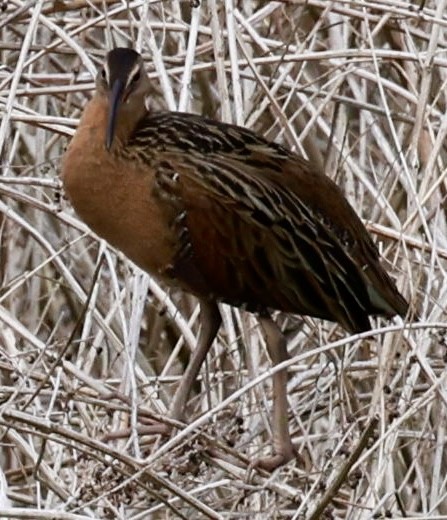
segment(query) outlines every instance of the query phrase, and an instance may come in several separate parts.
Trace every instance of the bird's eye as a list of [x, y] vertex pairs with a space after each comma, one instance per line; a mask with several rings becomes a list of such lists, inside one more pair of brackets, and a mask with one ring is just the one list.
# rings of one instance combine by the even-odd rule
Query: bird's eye
[[104, 68], [101, 70], [100, 77], [101, 75], [101, 79], [106, 80], [106, 72]]
[[132, 78], [131, 83], [134, 84], [139, 81], [139, 80], [141, 76], [140, 72], [138, 71]]

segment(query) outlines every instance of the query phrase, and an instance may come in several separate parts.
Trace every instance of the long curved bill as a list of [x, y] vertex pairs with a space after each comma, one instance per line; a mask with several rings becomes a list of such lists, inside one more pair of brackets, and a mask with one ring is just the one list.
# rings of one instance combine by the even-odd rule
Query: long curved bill
[[116, 79], [112, 87], [109, 98], [109, 109], [107, 125], [106, 132], [106, 147], [109, 151], [113, 142], [115, 132], [117, 112], [120, 104], [121, 103], [124, 90], [124, 83], [120, 79]]

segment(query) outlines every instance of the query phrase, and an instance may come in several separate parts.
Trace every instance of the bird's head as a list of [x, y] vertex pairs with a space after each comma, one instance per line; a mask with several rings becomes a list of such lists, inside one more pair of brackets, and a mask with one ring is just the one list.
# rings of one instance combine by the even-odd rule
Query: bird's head
[[108, 114], [105, 143], [107, 149], [111, 148], [119, 124], [127, 125], [136, 122], [146, 113], [145, 100], [149, 87], [149, 79], [144, 69], [143, 59], [139, 53], [130, 48], [116, 48], [107, 53], [104, 63], [97, 76], [96, 83], [98, 93], [107, 98], [108, 108]]

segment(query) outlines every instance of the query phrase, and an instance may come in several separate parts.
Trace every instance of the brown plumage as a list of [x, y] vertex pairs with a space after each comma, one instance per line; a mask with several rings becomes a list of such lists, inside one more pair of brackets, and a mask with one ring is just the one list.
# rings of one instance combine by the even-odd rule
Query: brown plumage
[[[351, 333], [370, 329], [369, 315], [405, 315], [409, 306], [380, 264], [378, 252], [364, 226], [337, 186], [309, 162], [280, 145], [268, 141], [249, 130], [184, 113], [151, 113], [144, 107], [149, 84], [140, 55], [132, 50], [119, 48], [110, 52], [97, 79], [97, 91], [84, 110], [78, 129], [64, 157], [62, 175], [67, 194], [80, 217], [100, 236], [122, 251], [140, 267], [170, 285], [195, 294], [201, 302], [202, 328], [197, 347], [174, 398], [171, 413], [174, 418], [181, 419], [191, 387], [220, 325], [217, 302], [224, 302], [259, 313], [273, 362], [277, 363], [287, 358], [285, 343], [279, 330], [268, 316], [270, 309], [308, 315], [338, 322]], [[274, 378], [274, 456], [260, 463], [270, 469], [292, 458], [293, 450], [287, 423], [286, 374], [280, 371]]]

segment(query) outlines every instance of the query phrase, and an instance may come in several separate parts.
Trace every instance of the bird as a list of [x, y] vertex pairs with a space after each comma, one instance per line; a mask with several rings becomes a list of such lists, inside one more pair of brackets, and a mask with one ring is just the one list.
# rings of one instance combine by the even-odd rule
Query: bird
[[[148, 109], [146, 101], [152, 87], [141, 54], [130, 48], [117, 47], [108, 52], [96, 78], [96, 91], [84, 108], [79, 124], [62, 160], [61, 177], [66, 195], [80, 218], [100, 237], [122, 252], [139, 267], [169, 287], [180, 289], [197, 297], [200, 305], [200, 329], [196, 345], [173, 398], [169, 413], [171, 418], [182, 422], [191, 390], [221, 325], [220, 302], [257, 314], [267, 347], [273, 366], [288, 359], [286, 339], [272, 316], [275, 311], [318, 318], [338, 323], [350, 334], [371, 330], [370, 316], [407, 316], [409, 304], [382, 265], [378, 250], [361, 220], [340, 189], [319, 167], [281, 144], [269, 140], [249, 129], [188, 113]], [[255, 461], [257, 466], [270, 471], [297, 458], [288, 423], [287, 370], [280, 370], [273, 374], [272, 399], [272, 454]]]

